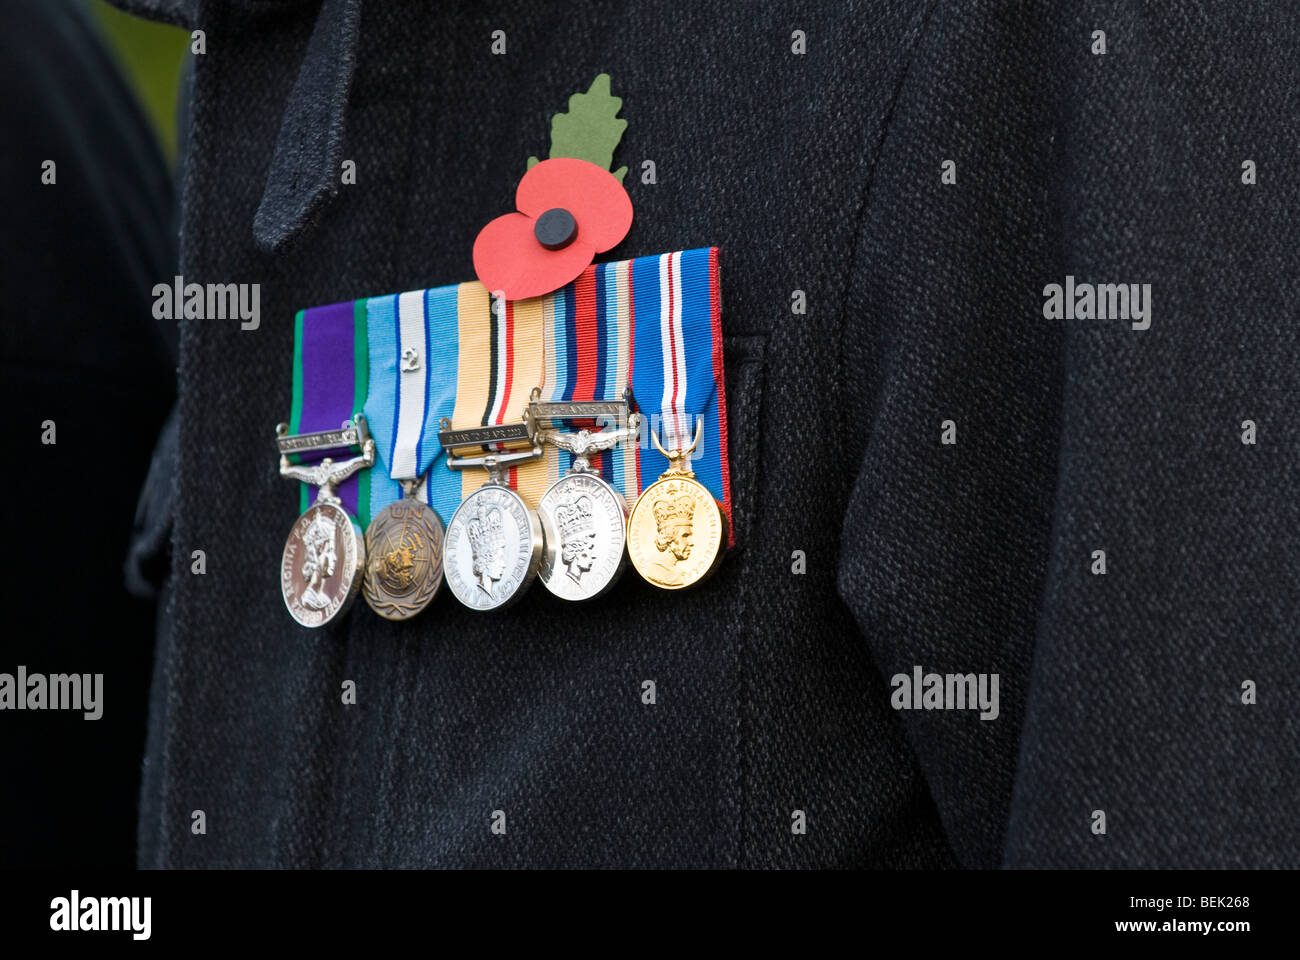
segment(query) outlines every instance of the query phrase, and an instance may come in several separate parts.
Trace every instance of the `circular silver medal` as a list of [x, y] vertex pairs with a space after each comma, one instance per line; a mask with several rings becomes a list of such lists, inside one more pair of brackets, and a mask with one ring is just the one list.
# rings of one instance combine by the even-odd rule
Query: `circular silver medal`
[[574, 472], [562, 477], [550, 486], [538, 502], [538, 515], [543, 528], [545, 545], [538, 577], [550, 592], [566, 600], [580, 601], [600, 596], [616, 583], [625, 566], [626, 510], [622, 497], [597, 474]]
[[320, 627], [346, 612], [361, 588], [361, 573], [365, 559], [365, 542], [359, 527], [342, 507], [332, 502], [317, 502], [298, 518], [288, 536], [282, 556], [281, 579], [282, 592], [287, 609], [296, 621], [306, 627]]
[[542, 529], [536, 516], [513, 489], [495, 484], [487, 484], [465, 498], [448, 522], [443, 554], [444, 573], [449, 588], [460, 602], [474, 610], [490, 610], [502, 607], [519, 598], [536, 575], [543, 547]]
[[385, 507], [371, 522], [365, 534], [367, 558], [362, 586], [366, 602], [379, 616], [396, 621], [409, 619], [423, 610], [435, 596], [443, 580], [442, 554], [444, 533], [441, 521], [433, 509], [413, 497], [404, 497]]

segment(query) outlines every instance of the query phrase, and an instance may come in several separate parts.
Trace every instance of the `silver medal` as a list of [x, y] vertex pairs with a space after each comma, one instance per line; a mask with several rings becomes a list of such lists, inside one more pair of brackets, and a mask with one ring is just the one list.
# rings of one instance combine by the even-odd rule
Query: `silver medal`
[[[369, 437], [363, 417], [358, 413], [354, 424], [345, 424], [340, 430], [290, 436], [284, 423], [277, 427], [281, 476], [319, 486], [316, 502], [296, 520], [283, 549], [280, 575], [283, 599], [291, 616], [304, 627], [320, 627], [346, 613], [360, 590], [366, 554], [365, 541], [359, 526], [343, 508], [334, 491], [335, 486], [374, 462], [374, 441]], [[289, 454], [360, 446], [363, 454], [337, 463], [329, 456], [312, 466], [290, 464]]]
[[288, 537], [282, 555], [281, 578], [282, 594], [289, 613], [300, 624], [307, 627], [319, 627], [345, 612], [354, 600], [361, 585], [359, 571], [364, 564], [365, 544], [359, 527], [338, 504], [318, 501], [298, 518]]
[[[537, 516], [505, 482], [511, 464], [540, 458], [543, 449], [534, 439], [534, 423], [529, 419], [521, 423], [452, 430], [444, 417], [438, 439], [447, 453], [447, 467], [456, 470], [482, 466], [489, 471], [489, 482], [465, 498], [449, 519], [443, 546], [443, 572], [448, 588], [459, 601], [471, 609], [484, 611], [502, 608], [521, 597], [536, 575], [543, 549], [543, 532]], [[457, 456], [453, 451], [460, 447], [527, 443], [525, 449], [510, 449], [474, 456]]]
[[498, 609], [519, 598], [536, 575], [543, 546], [543, 534], [537, 517], [514, 491], [504, 486], [489, 483], [468, 496], [455, 511], [448, 525], [443, 553], [445, 579], [451, 592], [465, 605], [476, 610]]
[[621, 496], [597, 474], [574, 473], [561, 478], [551, 485], [539, 501], [538, 514], [543, 530], [545, 546], [538, 576], [549, 591], [566, 600], [587, 600], [601, 595], [617, 582], [625, 563], [625, 533], [626, 511]]
[[542, 428], [537, 439], [571, 452], [574, 461], [568, 474], [551, 485], [538, 502], [538, 515], [543, 529], [545, 544], [539, 577], [550, 592], [566, 600], [579, 601], [599, 597], [616, 583], [626, 564], [626, 506], [621, 495], [593, 470], [588, 459], [595, 453], [611, 450], [621, 442], [637, 440], [640, 422], [639, 414], [628, 414], [626, 406], [594, 403], [570, 404], [561, 412], [552, 409], [558, 405], [533, 402], [533, 418], [586, 417], [591, 411], [586, 408], [611, 407], [613, 413], [620, 414], [625, 425], [594, 432], [586, 429], [570, 432]]

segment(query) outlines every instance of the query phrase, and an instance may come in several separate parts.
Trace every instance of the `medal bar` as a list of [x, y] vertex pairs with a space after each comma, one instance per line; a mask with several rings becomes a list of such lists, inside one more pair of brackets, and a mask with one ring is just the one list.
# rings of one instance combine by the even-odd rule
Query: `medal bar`
[[[542, 528], [536, 514], [509, 484], [509, 466], [542, 457], [543, 448], [536, 438], [533, 421], [527, 416], [522, 424], [452, 429], [447, 418], [442, 419], [439, 438], [445, 449], [448, 469], [457, 470], [481, 467], [488, 471], [488, 482], [464, 498], [448, 522], [443, 553], [444, 578], [453, 595], [469, 609], [484, 611], [503, 608], [519, 599], [536, 576], [544, 544]], [[523, 441], [526, 448], [491, 452], [473, 456], [457, 455], [453, 451], [491, 443]]]
[[592, 599], [606, 593], [617, 582], [625, 567], [627, 506], [621, 494], [591, 465], [591, 457], [626, 443], [638, 443], [642, 418], [635, 410], [629, 390], [620, 401], [582, 401], [542, 403], [537, 398], [541, 391], [534, 390], [529, 408], [533, 421], [607, 419], [618, 425], [594, 431], [586, 428], [566, 431], [550, 427], [537, 430], [538, 441], [570, 452], [573, 464], [540, 498], [537, 511], [543, 530], [545, 547], [538, 577], [549, 591], [565, 600], [578, 601]]
[[[282, 597], [292, 618], [305, 627], [318, 628], [345, 614], [361, 588], [361, 571], [365, 563], [365, 540], [358, 524], [344, 508], [334, 489], [355, 473], [374, 465], [376, 447], [368, 432], [363, 413], [337, 430], [289, 436], [287, 424], [276, 426], [280, 476], [305, 482], [319, 487], [314, 504], [300, 516], [289, 533], [282, 553], [281, 576]], [[291, 463], [288, 453], [339, 449], [360, 445], [362, 453], [339, 462], [328, 456], [312, 466]], [[337, 442], [350, 437], [350, 442]]]
[[290, 435], [288, 424], [282, 422], [276, 425], [276, 438], [278, 450], [282, 456], [355, 447], [360, 448], [370, 439], [363, 415], [359, 415], [354, 425], [347, 425], [339, 429]]

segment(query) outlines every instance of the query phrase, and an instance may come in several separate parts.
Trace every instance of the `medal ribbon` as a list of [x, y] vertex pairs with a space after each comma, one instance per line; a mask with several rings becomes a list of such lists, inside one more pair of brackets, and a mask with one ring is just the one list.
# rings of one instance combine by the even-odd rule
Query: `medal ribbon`
[[[399, 480], [425, 476], [415, 495], [434, 509], [445, 524], [463, 499], [488, 481], [486, 470], [451, 471], [446, 465], [438, 435], [440, 419], [449, 416], [453, 429], [520, 422], [531, 390], [542, 383], [541, 302], [533, 300], [502, 304], [494, 313], [486, 289], [476, 281], [360, 301], [369, 329], [370, 391], [364, 407], [387, 478], [379, 470], [371, 483], [369, 505], [372, 516], [403, 495]], [[539, 461], [521, 463], [510, 470], [510, 483], [533, 506], [545, 488], [545, 464]]]
[[[289, 431], [294, 434], [338, 429], [362, 409], [368, 390], [367, 325], [363, 302], [348, 302], [300, 310], [295, 319], [292, 400]], [[363, 527], [369, 522], [371, 470], [361, 470], [335, 489], [347, 512], [357, 517]], [[358, 450], [317, 451], [299, 458], [296, 462], [315, 463], [330, 455], [336, 460], [355, 455]], [[301, 483], [300, 512], [305, 512], [315, 497], [315, 488], [311, 484]]]
[[[541, 298], [547, 340], [545, 401], [612, 401], [621, 399], [629, 380], [632, 357], [632, 301], [630, 296], [631, 260], [590, 266], [574, 283]], [[589, 458], [593, 468], [631, 504], [639, 493], [636, 470], [637, 452], [635, 444], [626, 444]], [[572, 465], [572, 454], [558, 449], [553, 457], [548, 451], [548, 476], [552, 483]], [[574, 427], [596, 429], [616, 425], [575, 420]]]
[[[688, 445], [701, 418], [704, 430], [690, 467], [731, 517], [717, 248], [704, 248], [590, 266], [574, 283], [544, 297], [493, 305], [485, 288], [476, 281], [300, 311], [295, 336], [293, 433], [336, 428], [363, 405], [383, 468], [364, 471], [338, 488], [342, 498], [363, 522], [403, 495], [398, 480], [428, 476], [416, 494], [447, 522], [459, 503], [488, 480], [484, 470], [450, 471], [445, 465], [437, 435], [440, 417], [450, 416], [453, 429], [519, 422], [534, 386], [550, 401], [619, 400], [630, 381], [646, 422], [639, 447], [626, 444], [592, 458], [593, 467], [630, 503], [667, 468], [667, 460], [649, 443], [649, 429], [656, 429], [667, 450]], [[530, 507], [571, 464], [571, 455], [548, 445], [545, 458], [512, 466], [509, 481]], [[403, 371], [403, 357], [411, 349], [420, 369]]]
[[462, 284], [359, 300], [364, 307], [368, 327], [370, 386], [364, 409], [384, 471], [375, 471], [370, 490], [371, 515], [404, 496], [400, 481], [422, 479], [415, 492], [416, 498], [430, 505], [445, 523], [459, 501], [459, 479], [435, 464], [443, 451], [438, 436], [440, 418], [451, 415], [457, 389], [459, 304]]
[[[717, 248], [704, 248], [641, 258], [632, 261], [631, 293], [635, 320], [633, 390], [650, 429], [657, 429], [665, 450], [682, 449], [692, 443], [698, 419], [703, 421], [702, 440], [692, 456], [690, 468], [721, 505], [731, 527], [731, 505], [719, 289]], [[667, 467], [667, 459], [643, 438], [638, 458], [639, 486], [649, 486]], [[735, 544], [730, 531], [728, 547]]]
[[[520, 423], [532, 389], [544, 385], [544, 346], [541, 299], [500, 302], [493, 310], [486, 289], [476, 282], [461, 287], [475, 287], [477, 296], [459, 312], [459, 363], [456, 400], [451, 422], [454, 429]], [[533, 508], [546, 488], [546, 462], [544, 458], [519, 463], [509, 468], [509, 485]], [[488, 482], [486, 470], [471, 469], [458, 472], [462, 500]]]

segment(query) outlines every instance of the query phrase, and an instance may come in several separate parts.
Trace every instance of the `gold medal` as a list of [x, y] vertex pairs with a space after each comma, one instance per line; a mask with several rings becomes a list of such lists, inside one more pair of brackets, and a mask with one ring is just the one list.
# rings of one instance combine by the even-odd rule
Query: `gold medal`
[[654, 431], [649, 435], [655, 446], [669, 461], [668, 470], [643, 491], [633, 507], [628, 520], [627, 544], [630, 560], [640, 575], [655, 586], [665, 589], [680, 589], [700, 583], [715, 570], [723, 555], [728, 536], [726, 516], [709, 491], [687, 467], [690, 455], [700, 443], [703, 423], [697, 423], [696, 436], [687, 450], [665, 451]]

